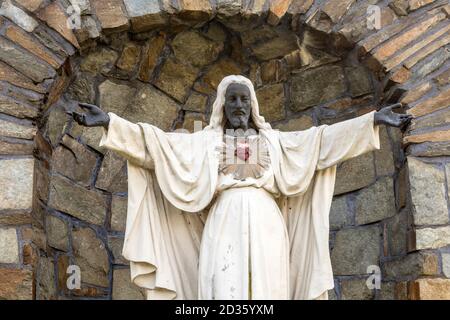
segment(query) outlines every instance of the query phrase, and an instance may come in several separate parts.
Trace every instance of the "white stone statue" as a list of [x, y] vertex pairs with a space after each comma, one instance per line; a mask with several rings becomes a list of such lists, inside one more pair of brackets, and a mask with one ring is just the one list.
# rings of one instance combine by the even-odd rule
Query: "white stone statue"
[[[327, 299], [327, 291], [334, 287], [329, 250], [329, 212], [333, 195], [337, 164], [380, 147], [377, 123], [399, 126], [409, 121], [411, 117], [392, 113], [392, 107], [329, 126], [325, 125], [295, 132], [281, 132], [273, 130], [260, 114], [254, 88], [250, 80], [242, 76], [226, 76], [219, 85], [209, 125], [202, 130], [194, 133], [164, 132], [150, 124], [134, 124], [112, 113], [106, 114], [97, 107], [82, 104], [88, 113], [71, 112], [78, 123], [89, 126], [103, 125], [105, 130], [100, 144], [128, 159], [128, 209], [123, 256], [130, 261], [131, 279], [138, 286], [146, 289], [147, 299]], [[224, 134], [224, 129], [242, 129], [232, 132]]]

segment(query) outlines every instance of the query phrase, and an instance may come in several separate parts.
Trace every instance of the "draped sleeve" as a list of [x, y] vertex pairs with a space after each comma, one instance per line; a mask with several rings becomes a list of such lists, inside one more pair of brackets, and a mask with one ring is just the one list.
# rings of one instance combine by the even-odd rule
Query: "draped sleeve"
[[369, 113], [356, 118], [334, 124], [329, 126], [325, 126], [321, 139], [320, 153], [317, 165], [318, 170], [324, 169], [363, 154], [380, 148], [379, 131], [379, 126], [374, 125], [374, 118], [375, 110]]
[[146, 147], [144, 134], [142, 128], [137, 124], [128, 121], [110, 112], [108, 113], [110, 120], [107, 131], [105, 128], [99, 145], [109, 149], [120, 155], [137, 166], [150, 169], [154, 167], [154, 164], [151, 156]]

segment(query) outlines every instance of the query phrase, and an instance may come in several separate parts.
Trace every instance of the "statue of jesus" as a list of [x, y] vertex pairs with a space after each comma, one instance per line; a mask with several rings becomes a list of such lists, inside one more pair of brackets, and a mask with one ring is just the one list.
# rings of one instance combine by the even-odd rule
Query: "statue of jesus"
[[329, 212], [333, 195], [337, 164], [349, 159], [379, 148], [379, 124], [401, 127], [411, 121], [411, 116], [392, 112], [398, 104], [329, 126], [323, 125], [302, 131], [284, 132], [273, 130], [260, 114], [253, 84], [245, 76], [231, 75], [224, 78], [219, 85], [208, 127], [193, 133], [165, 132], [150, 124], [129, 122], [112, 113], [106, 113], [96, 106], [80, 103], [84, 112], [68, 111], [79, 124], [86, 126], [104, 126], [104, 132], [100, 144], [128, 159], [128, 206], [123, 256], [130, 261], [131, 281], [145, 290], [147, 299], [327, 299], [327, 291], [334, 287], [329, 250]]

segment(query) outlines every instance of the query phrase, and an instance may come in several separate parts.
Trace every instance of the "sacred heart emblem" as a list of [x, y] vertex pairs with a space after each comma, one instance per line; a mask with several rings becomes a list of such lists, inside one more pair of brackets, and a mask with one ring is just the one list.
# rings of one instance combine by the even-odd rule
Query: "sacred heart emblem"
[[238, 143], [236, 148], [235, 151], [235, 156], [244, 161], [246, 161], [249, 159], [250, 155], [250, 148], [249, 144], [245, 143]]

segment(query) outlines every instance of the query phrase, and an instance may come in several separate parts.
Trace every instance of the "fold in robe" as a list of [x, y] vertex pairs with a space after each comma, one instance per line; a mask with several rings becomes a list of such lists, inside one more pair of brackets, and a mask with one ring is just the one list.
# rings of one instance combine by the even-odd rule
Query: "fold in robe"
[[[128, 158], [128, 210], [123, 255], [130, 263], [132, 282], [146, 290], [148, 299], [197, 299], [198, 264], [201, 236], [207, 212], [204, 208], [213, 201], [218, 175], [218, 157], [216, 147], [223, 141], [219, 131], [206, 129], [192, 134], [180, 133], [166, 133], [149, 124], [133, 124], [111, 113], [109, 128], [105, 131], [100, 144]], [[259, 131], [267, 140], [276, 183], [282, 195], [277, 201], [285, 219], [290, 241], [290, 299], [309, 299], [326, 298], [328, 290], [333, 288], [333, 277], [328, 245], [329, 227], [329, 212], [333, 195], [336, 167], [338, 163], [379, 148], [378, 127], [373, 124], [374, 112], [329, 126], [314, 127], [304, 131], [286, 132], [264, 129]]]

